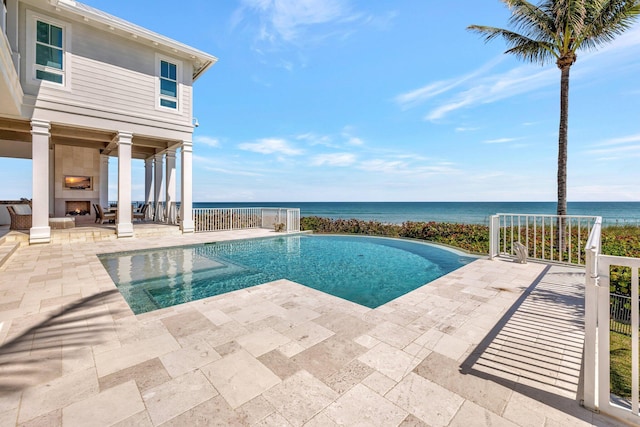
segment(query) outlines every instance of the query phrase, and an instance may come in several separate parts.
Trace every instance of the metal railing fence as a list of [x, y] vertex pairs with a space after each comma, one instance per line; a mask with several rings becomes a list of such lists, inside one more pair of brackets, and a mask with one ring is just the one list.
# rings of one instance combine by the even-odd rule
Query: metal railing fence
[[630, 296], [611, 294], [610, 297], [610, 330], [619, 333], [630, 336], [632, 335], [631, 331], [632, 315], [631, 309], [632, 301]]
[[277, 231], [290, 232], [295, 232], [300, 231], [300, 210], [291, 208], [265, 208], [256, 207], [252, 208], [193, 208], [193, 219], [196, 232], [200, 232], [234, 230], [260, 228], [269, 228]]
[[534, 214], [510, 214], [500, 213], [491, 217], [490, 222], [490, 258], [498, 256], [516, 257], [515, 243], [518, 242], [525, 246], [529, 258], [566, 264], [585, 265], [585, 246], [597, 217], [587, 216], [565, 216]]

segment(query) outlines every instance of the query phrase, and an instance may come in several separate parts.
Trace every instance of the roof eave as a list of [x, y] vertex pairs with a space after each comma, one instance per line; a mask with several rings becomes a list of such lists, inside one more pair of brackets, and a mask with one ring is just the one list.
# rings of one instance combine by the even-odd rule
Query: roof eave
[[80, 8], [74, 0], [49, 0], [51, 4], [59, 10], [64, 10], [75, 14], [82, 17], [83, 19], [104, 24], [111, 30], [118, 30], [129, 34], [136, 39], [142, 39], [150, 41], [155, 47], [162, 46], [167, 48], [173, 52], [187, 57], [202, 65], [198, 66], [195, 64], [192, 77], [194, 81], [207, 70], [217, 62], [218, 58], [202, 51], [134, 24], [122, 19], [114, 17], [106, 13], [102, 14], [95, 13], [92, 9]]

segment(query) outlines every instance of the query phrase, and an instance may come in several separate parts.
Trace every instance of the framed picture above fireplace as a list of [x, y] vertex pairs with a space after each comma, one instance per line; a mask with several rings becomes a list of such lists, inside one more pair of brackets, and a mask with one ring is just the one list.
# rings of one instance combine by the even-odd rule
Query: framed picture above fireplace
[[92, 190], [92, 176], [79, 176], [73, 175], [75, 176], [65, 175], [64, 178], [64, 189], [77, 190]]

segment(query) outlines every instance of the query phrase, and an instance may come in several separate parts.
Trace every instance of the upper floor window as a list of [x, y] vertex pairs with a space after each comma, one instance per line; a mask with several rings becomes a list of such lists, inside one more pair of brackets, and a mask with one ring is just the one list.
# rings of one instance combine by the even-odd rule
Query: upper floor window
[[159, 100], [160, 106], [178, 110], [178, 66], [175, 64], [164, 60], [160, 60], [160, 91]]
[[35, 77], [39, 80], [46, 80], [61, 84], [64, 82], [64, 56], [63, 41], [64, 33], [63, 28], [37, 19], [36, 26], [35, 65]]
[[72, 29], [70, 24], [50, 17], [41, 15], [31, 10], [27, 10], [26, 47], [26, 62], [27, 68], [26, 75], [27, 83], [66, 90], [70, 90], [71, 70], [71, 47]]

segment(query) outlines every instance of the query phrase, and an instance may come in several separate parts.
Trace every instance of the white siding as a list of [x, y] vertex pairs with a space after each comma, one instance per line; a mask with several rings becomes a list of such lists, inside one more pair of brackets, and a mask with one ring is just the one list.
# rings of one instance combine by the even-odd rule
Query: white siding
[[[41, 104], [63, 111], [77, 110], [85, 107], [92, 110], [92, 114], [103, 110], [110, 117], [117, 116], [119, 121], [133, 123], [157, 121], [159, 127], [171, 128], [176, 126], [182, 129], [191, 125], [192, 81], [192, 63], [165, 52], [159, 51], [152, 46], [146, 46], [132, 38], [127, 39], [79, 22], [72, 21], [49, 13], [50, 17], [68, 22], [72, 28], [72, 35], [69, 59], [66, 64], [68, 76], [67, 89], [58, 89], [49, 84], [35, 85], [29, 83], [28, 73], [30, 69], [29, 64], [23, 64], [21, 77], [25, 94], [37, 97], [36, 105]], [[174, 111], [157, 108], [156, 79], [156, 56], [158, 52], [182, 64], [182, 75], [180, 95], [181, 111]], [[21, 15], [22, 26], [26, 29], [26, 8], [22, 8]], [[30, 49], [23, 34], [21, 46]], [[26, 51], [22, 51], [22, 59], [27, 57]]]

